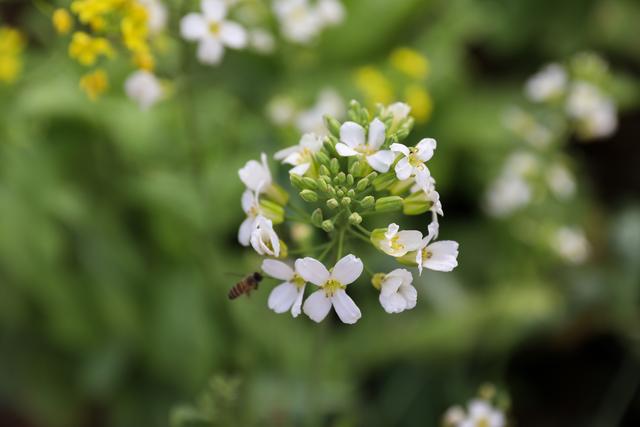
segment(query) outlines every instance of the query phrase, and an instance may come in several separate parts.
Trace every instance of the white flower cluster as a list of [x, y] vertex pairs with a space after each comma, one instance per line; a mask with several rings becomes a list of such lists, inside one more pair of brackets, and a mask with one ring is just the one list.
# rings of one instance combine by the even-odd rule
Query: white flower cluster
[[[295, 260], [292, 264], [272, 259], [263, 260], [262, 269], [268, 276], [285, 281], [271, 291], [268, 306], [277, 313], [290, 311], [295, 318], [302, 311], [316, 322], [323, 320], [333, 306], [343, 323], [355, 323], [361, 316], [360, 309], [346, 293], [346, 286], [357, 280], [365, 267], [361, 259], [352, 254], [343, 256], [343, 249], [351, 238], [365, 241], [404, 264], [416, 266], [421, 274], [424, 268], [439, 271], [452, 271], [457, 265], [458, 243], [453, 241], [436, 241], [439, 229], [438, 216], [443, 214], [435, 183], [426, 163], [433, 156], [436, 145], [435, 139], [425, 138], [413, 147], [399, 143], [407, 137], [413, 125], [408, 106], [399, 103], [379, 110], [372, 120], [368, 111], [353, 100], [349, 113], [352, 120], [341, 123], [332, 118], [327, 118], [328, 137], [320, 137], [312, 133], [304, 134], [298, 145], [277, 152], [274, 158], [294, 167], [289, 170], [292, 185], [300, 190], [300, 198], [316, 208], [307, 218], [295, 208], [296, 215], [286, 220], [307, 222], [326, 232], [330, 240], [316, 248], [322, 253], [316, 258], [306, 256]], [[251, 245], [258, 254], [278, 258], [287, 258], [287, 246], [272, 227], [284, 221], [288, 198], [283, 189], [273, 182], [264, 153], [260, 162], [252, 160], [239, 170], [239, 175], [246, 188], [242, 198], [242, 206], [247, 216], [239, 228], [238, 239], [243, 246]], [[379, 300], [385, 311], [395, 314], [416, 306], [417, 296], [411, 272], [400, 267], [388, 273], [372, 274], [372, 285], [380, 291]], [[431, 217], [426, 237], [418, 230], [401, 230], [395, 222], [382, 229], [367, 230], [362, 223], [364, 216], [387, 213], [401, 210], [405, 215], [418, 215], [430, 211]], [[320, 262], [332, 249], [336, 250], [337, 263], [330, 271]], [[307, 282], [320, 287], [302, 303]]]
[[326, 136], [328, 133], [324, 120], [325, 115], [338, 119], [342, 119], [346, 112], [345, 102], [339, 94], [332, 88], [324, 88], [320, 92], [314, 105], [306, 109], [302, 109], [297, 107], [295, 102], [290, 97], [284, 96], [280, 96], [276, 97], [270, 101], [267, 107], [267, 113], [272, 123], [279, 126], [286, 126], [293, 125], [302, 133], [307, 133], [311, 132], [321, 136]]
[[274, 11], [279, 23], [283, 37], [292, 43], [307, 44], [314, 40], [326, 27], [337, 25], [343, 21], [345, 14], [344, 5], [338, 0], [319, 0], [315, 1], [303, 0], [276, 0], [274, 3]]
[[506, 425], [505, 414], [494, 406], [489, 401], [479, 398], [471, 400], [468, 404], [467, 410], [459, 406], [452, 407], [445, 413], [443, 422], [446, 427], [503, 427]]

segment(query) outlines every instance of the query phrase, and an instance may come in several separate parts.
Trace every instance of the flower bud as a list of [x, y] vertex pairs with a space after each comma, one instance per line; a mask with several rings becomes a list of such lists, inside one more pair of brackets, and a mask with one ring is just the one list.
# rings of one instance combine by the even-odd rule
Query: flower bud
[[376, 289], [379, 290], [381, 289], [381, 286], [386, 277], [386, 273], [375, 273], [372, 278], [371, 281], [372, 286]]
[[276, 203], [272, 201], [262, 198], [259, 203], [262, 214], [267, 218], [271, 220], [274, 225], [284, 222], [284, 208]]
[[329, 156], [329, 157], [333, 157], [338, 156], [338, 154], [334, 146], [338, 143], [338, 139], [334, 136], [330, 135], [324, 139], [323, 143], [323, 147], [327, 152]]
[[376, 200], [375, 205], [375, 210], [378, 212], [389, 212], [401, 210], [403, 206], [403, 199], [398, 196], [386, 196], [388, 197], [383, 197]]
[[322, 179], [318, 179], [317, 182], [318, 189], [323, 192], [326, 193], [329, 191], [329, 186], [326, 181]]
[[350, 173], [346, 175], [346, 183], [349, 187], [353, 185], [354, 181], [354, 176]]
[[304, 188], [313, 190], [317, 190], [318, 188], [317, 181], [312, 178], [307, 177], [303, 177], [302, 179], [304, 186]]
[[317, 163], [321, 165], [329, 165], [330, 161], [330, 159], [324, 152], [320, 151], [314, 154], [314, 156]]
[[336, 192], [337, 197], [338, 197], [342, 198], [345, 194], [343, 190], [342, 189], [338, 189]]
[[291, 184], [295, 187], [301, 190], [305, 188], [304, 185], [303, 181], [301, 176], [294, 174], [290, 174], [289, 176]]
[[334, 178], [334, 182], [338, 184], [343, 184], [346, 180], [346, 176], [344, 172], [339, 172]]
[[356, 160], [350, 167], [349, 169], [349, 173], [356, 177], [361, 176], [364, 169], [362, 164], [361, 162]]
[[363, 209], [370, 209], [374, 207], [375, 203], [375, 198], [372, 196], [371, 195], [364, 197], [361, 201], [361, 205]]
[[326, 165], [322, 164], [319, 168], [319, 173], [321, 177], [325, 176], [329, 176], [331, 174], [330, 171]]
[[414, 183], [414, 181], [410, 179], [406, 179], [408, 180], [398, 181], [394, 182], [389, 188], [389, 192], [393, 195], [400, 195], [408, 191]]
[[311, 220], [312, 224], [318, 227], [321, 227], [323, 220], [323, 214], [322, 209], [318, 208], [313, 211], [313, 212], [311, 216]]
[[369, 185], [369, 180], [366, 178], [360, 179], [356, 186], [356, 190], [359, 192], [361, 192], [365, 190]]
[[355, 190], [351, 189], [349, 190], [348, 190], [346, 194], [347, 196], [352, 198], [355, 197]]
[[333, 175], [337, 175], [340, 170], [340, 166], [339, 162], [337, 158], [332, 158], [330, 162], [330, 164], [329, 168]]
[[288, 203], [289, 195], [285, 189], [280, 186], [276, 184], [273, 184], [267, 188], [265, 193], [267, 197], [278, 204], [282, 206], [286, 205]]
[[378, 173], [374, 171], [370, 173], [365, 177], [365, 178], [369, 180], [370, 181], [374, 180], [378, 175]]
[[339, 138], [341, 125], [340, 122], [332, 117], [325, 115], [324, 118], [325, 124], [331, 135], [336, 136], [334, 137]]
[[334, 225], [332, 221], [330, 220], [324, 220], [321, 225], [321, 227], [324, 231], [329, 232], [333, 231], [334, 227]]
[[306, 189], [302, 190], [299, 194], [300, 196], [304, 201], [312, 203], [313, 202], [317, 202], [318, 200], [318, 196], [316, 192], [312, 190]]
[[386, 189], [390, 186], [397, 180], [394, 172], [389, 172], [377, 176], [376, 178], [371, 181], [377, 191], [380, 191]]
[[338, 201], [334, 198], [330, 198], [332, 199], [327, 200], [326, 205], [331, 209], [336, 209], [339, 205]]
[[354, 212], [349, 216], [348, 220], [350, 224], [355, 224], [353, 225], [359, 224], [362, 222], [362, 218], [358, 213]]
[[403, 200], [403, 213], [406, 215], [419, 215], [424, 213], [431, 209], [433, 205], [433, 201], [427, 199], [427, 195], [423, 191], [419, 191], [408, 196]]
[[351, 203], [351, 198], [349, 197], [345, 197], [341, 199], [341, 203], [343, 207], [348, 207]]

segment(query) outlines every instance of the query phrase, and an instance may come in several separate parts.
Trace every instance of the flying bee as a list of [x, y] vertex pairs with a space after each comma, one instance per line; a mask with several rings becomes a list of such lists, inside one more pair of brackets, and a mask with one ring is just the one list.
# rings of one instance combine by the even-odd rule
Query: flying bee
[[234, 285], [231, 289], [228, 294], [229, 299], [234, 299], [244, 294], [249, 295], [253, 290], [257, 290], [259, 284], [263, 278], [263, 277], [259, 272], [255, 272], [245, 277]]

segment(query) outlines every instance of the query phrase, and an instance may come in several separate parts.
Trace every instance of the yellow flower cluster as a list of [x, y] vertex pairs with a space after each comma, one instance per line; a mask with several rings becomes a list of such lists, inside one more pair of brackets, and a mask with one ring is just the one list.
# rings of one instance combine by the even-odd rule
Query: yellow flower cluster
[[21, 33], [14, 29], [7, 27], [0, 27], [0, 82], [11, 83], [16, 80], [22, 68], [22, 61], [21, 54], [25, 45], [25, 41]]
[[424, 123], [430, 118], [433, 107], [432, 99], [425, 86], [425, 81], [429, 74], [430, 65], [428, 59], [418, 51], [407, 47], [401, 47], [396, 49], [390, 54], [388, 62], [390, 66], [380, 67], [369, 65], [361, 67], [355, 71], [355, 84], [364, 95], [368, 104], [372, 106], [378, 103], [389, 104], [392, 100], [400, 98], [411, 106], [413, 116], [417, 122]]
[[[156, 65], [149, 42], [150, 34], [148, 22], [149, 18], [147, 8], [138, 0], [73, 0], [69, 9], [71, 14], [65, 9], [57, 9], [52, 16], [52, 22], [54, 27], [59, 34], [67, 34], [73, 26], [72, 13], [80, 23], [87, 27], [87, 31], [77, 31], [73, 33], [69, 47], [69, 55], [78, 61], [82, 66], [92, 67], [102, 58], [111, 58], [115, 56], [117, 50], [114, 46], [118, 44], [131, 54], [133, 64], [136, 68], [152, 71]], [[107, 74], [103, 69], [99, 69], [82, 77], [80, 86], [93, 100], [107, 88]]]

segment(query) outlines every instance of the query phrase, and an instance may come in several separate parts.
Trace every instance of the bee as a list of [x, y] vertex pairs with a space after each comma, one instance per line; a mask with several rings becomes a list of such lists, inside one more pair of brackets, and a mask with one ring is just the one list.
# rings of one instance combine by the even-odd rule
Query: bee
[[263, 277], [260, 273], [255, 272], [245, 277], [233, 286], [230, 290], [228, 294], [229, 299], [234, 299], [244, 294], [249, 295], [253, 290], [257, 290], [260, 282], [262, 281]]

